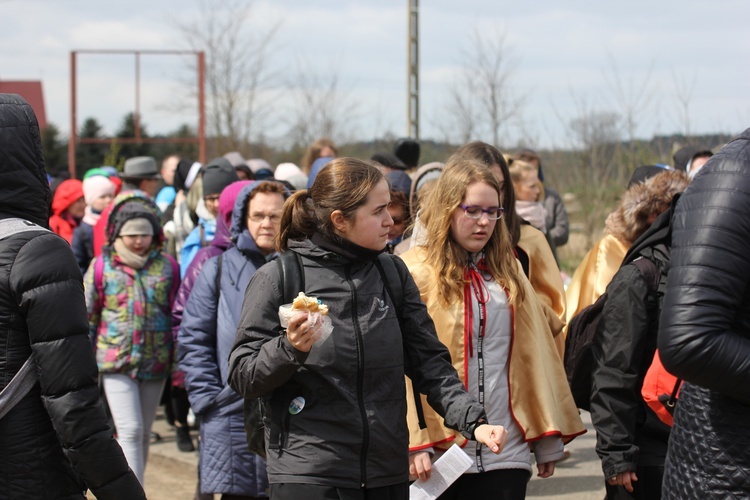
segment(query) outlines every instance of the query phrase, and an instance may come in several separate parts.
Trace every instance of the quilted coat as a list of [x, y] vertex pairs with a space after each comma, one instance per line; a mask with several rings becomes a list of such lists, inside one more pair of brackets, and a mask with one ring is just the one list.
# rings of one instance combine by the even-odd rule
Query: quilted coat
[[673, 241], [671, 265], [660, 323], [658, 346], [665, 367], [686, 381], [681, 392], [668, 449], [663, 489], [664, 498], [750, 498], [750, 346], [750, 254], [746, 251], [750, 237], [750, 128], [709, 160], [678, 202], [673, 223]]
[[[95, 258], [85, 275], [85, 288], [91, 338], [96, 348], [97, 362], [101, 373], [123, 373], [139, 379], [163, 379], [168, 377], [173, 367], [174, 345], [171, 327], [171, 311], [179, 280], [170, 257], [160, 251], [163, 238], [157, 216], [154, 223], [157, 236], [155, 244], [144, 267], [136, 270], [121, 262], [112, 246], [106, 246], [101, 255]], [[120, 194], [115, 200], [107, 230], [110, 241], [114, 239], [113, 223], [119, 210], [130, 202], [138, 201], [150, 208], [157, 214], [158, 210], [151, 199], [143, 197], [141, 191]], [[103, 260], [101, 284], [95, 283], [97, 261]]]
[[[96, 366], [88, 337], [88, 325], [80, 271], [67, 242], [55, 234], [40, 230], [20, 233], [0, 241], [0, 390], [4, 389], [32, 352], [36, 363], [38, 382], [24, 398], [0, 420], [0, 499], [83, 499], [87, 486], [100, 499], [145, 499], [142, 488], [128, 466], [121, 449], [114, 439], [99, 401]], [[50, 193], [45, 174], [37, 123], [30, 106], [19, 96], [0, 93], [0, 219], [21, 218], [46, 227], [49, 214]]]
[[[265, 461], [248, 450], [244, 428], [243, 399], [228, 384], [229, 356], [234, 341], [246, 288], [255, 271], [266, 262], [266, 258], [258, 248], [247, 230], [243, 210], [258, 183], [252, 182], [243, 188], [236, 199], [232, 216], [231, 234], [237, 244], [218, 257], [214, 257], [205, 262], [191, 292], [182, 318], [178, 346], [179, 368], [185, 372], [185, 385], [192, 409], [201, 418], [200, 476], [201, 490], [205, 493], [218, 493], [265, 497], [268, 486]], [[221, 258], [221, 277], [217, 277], [218, 269]]]

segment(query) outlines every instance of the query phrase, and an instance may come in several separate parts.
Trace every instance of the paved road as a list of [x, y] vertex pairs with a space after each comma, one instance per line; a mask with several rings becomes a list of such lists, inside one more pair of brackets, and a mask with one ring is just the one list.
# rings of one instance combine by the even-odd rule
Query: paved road
[[[541, 479], [534, 476], [529, 484], [527, 497], [531, 499], [536, 498], [544, 498], [558, 500], [601, 500], [604, 496], [603, 479], [599, 461], [594, 451], [595, 437], [588, 414], [584, 412], [583, 416], [588, 432], [574, 440], [567, 448], [571, 453], [571, 457], [558, 465], [553, 478]], [[174, 433], [159, 413], [153, 429], [162, 436], [162, 440], [151, 445], [149, 460], [146, 471], [146, 491], [149, 500], [192, 500], [196, 485], [197, 453], [182, 453], [176, 447]]]

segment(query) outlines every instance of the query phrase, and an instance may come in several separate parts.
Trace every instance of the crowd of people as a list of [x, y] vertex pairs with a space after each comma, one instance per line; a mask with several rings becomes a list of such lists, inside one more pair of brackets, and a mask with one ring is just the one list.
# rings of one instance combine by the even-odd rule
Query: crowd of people
[[[558, 263], [558, 249], [568, 242], [571, 228], [561, 195], [545, 182], [540, 154], [528, 149], [505, 153], [484, 142], [467, 142], [442, 162], [420, 164], [420, 143], [406, 138], [367, 159], [343, 157], [329, 138], [314, 142], [299, 163], [272, 164], [231, 151], [204, 164], [180, 156], [126, 158], [122, 169], [93, 165], [82, 178], [49, 184], [33, 112], [19, 96], [0, 95], [0, 270], [0, 450], [0, 498], [83, 498], [88, 488], [99, 498], [144, 498], [143, 487], [156, 410], [162, 403], [181, 452], [200, 454], [195, 498], [250, 499], [408, 499], [410, 483], [430, 479], [435, 461], [457, 443], [473, 463], [440, 497], [523, 499], [535, 464], [538, 477], [548, 478], [569, 454], [564, 445], [586, 432], [563, 367], [567, 323], [606, 292], [607, 299], [593, 340], [590, 409], [607, 498], [747, 497], [750, 493], [748, 362], [749, 260], [741, 250], [750, 235], [750, 130], [715, 153], [699, 145], [676, 151], [672, 166], [650, 165], [636, 169], [616, 208], [606, 217], [604, 235], [586, 255], [566, 288]], [[640, 394], [655, 359], [678, 377], [679, 401], [667, 424]], [[282, 318], [280, 308], [291, 302], [290, 287], [316, 300], [327, 313], [301, 311]], [[249, 404], [261, 411], [263, 450], [250, 448]], [[652, 286], [638, 259], [653, 264], [657, 283]]]

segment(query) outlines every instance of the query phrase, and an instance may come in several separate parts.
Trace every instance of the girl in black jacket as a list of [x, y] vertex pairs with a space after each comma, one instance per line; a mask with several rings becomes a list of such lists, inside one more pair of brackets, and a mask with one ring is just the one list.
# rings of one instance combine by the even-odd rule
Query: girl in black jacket
[[292, 317], [285, 332], [279, 324], [278, 309], [283, 300], [278, 266], [271, 262], [257, 271], [247, 289], [235, 344], [230, 359], [230, 384], [244, 397], [262, 397], [265, 403], [266, 447], [271, 499], [353, 497], [408, 499], [408, 439], [404, 374], [408, 374], [433, 407], [445, 416], [446, 424], [500, 452], [508, 433], [500, 426], [486, 425], [484, 410], [466, 392], [450, 362], [446, 348], [437, 340], [433, 325], [416, 286], [400, 259], [393, 258], [404, 287], [401, 310], [396, 313], [375, 262], [385, 247], [392, 220], [387, 210], [390, 199], [388, 183], [377, 168], [353, 158], [336, 158], [319, 173], [311, 189], [296, 192], [285, 204], [280, 229], [280, 251], [294, 251], [302, 260], [306, 295], [318, 297], [328, 307], [334, 330], [328, 338], [318, 341], [317, 332], [304, 312]]

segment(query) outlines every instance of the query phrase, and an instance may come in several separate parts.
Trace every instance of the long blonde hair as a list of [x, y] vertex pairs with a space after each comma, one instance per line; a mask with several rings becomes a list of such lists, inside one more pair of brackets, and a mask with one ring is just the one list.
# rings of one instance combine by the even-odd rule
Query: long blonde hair
[[[452, 235], [451, 226], [453, 213], [464, 200], [469, 185], [479, 182], [489, 185], [496, 191], [500, 202], [502, 190], [497, 178], [485, 165], [477, 161], [454, 157], [448, 161], [442, 174], [426, 200], [420, 218], [425, 223], [426, 240], [424, 244], [426, 253], [426, 262], [434, 271], [433, 277], [440, 300], [446, 305], [458, 300], [463, 300], [464, 284], [464, 269], [468, 262], [468, 252], [455, 241]], [[520, 272], [513, 250], [508, 228], [499, 220], [484, 250], [487, 267], [493, 279], [506, 289], [511, 303], [520, 303], [524, 297]]]

